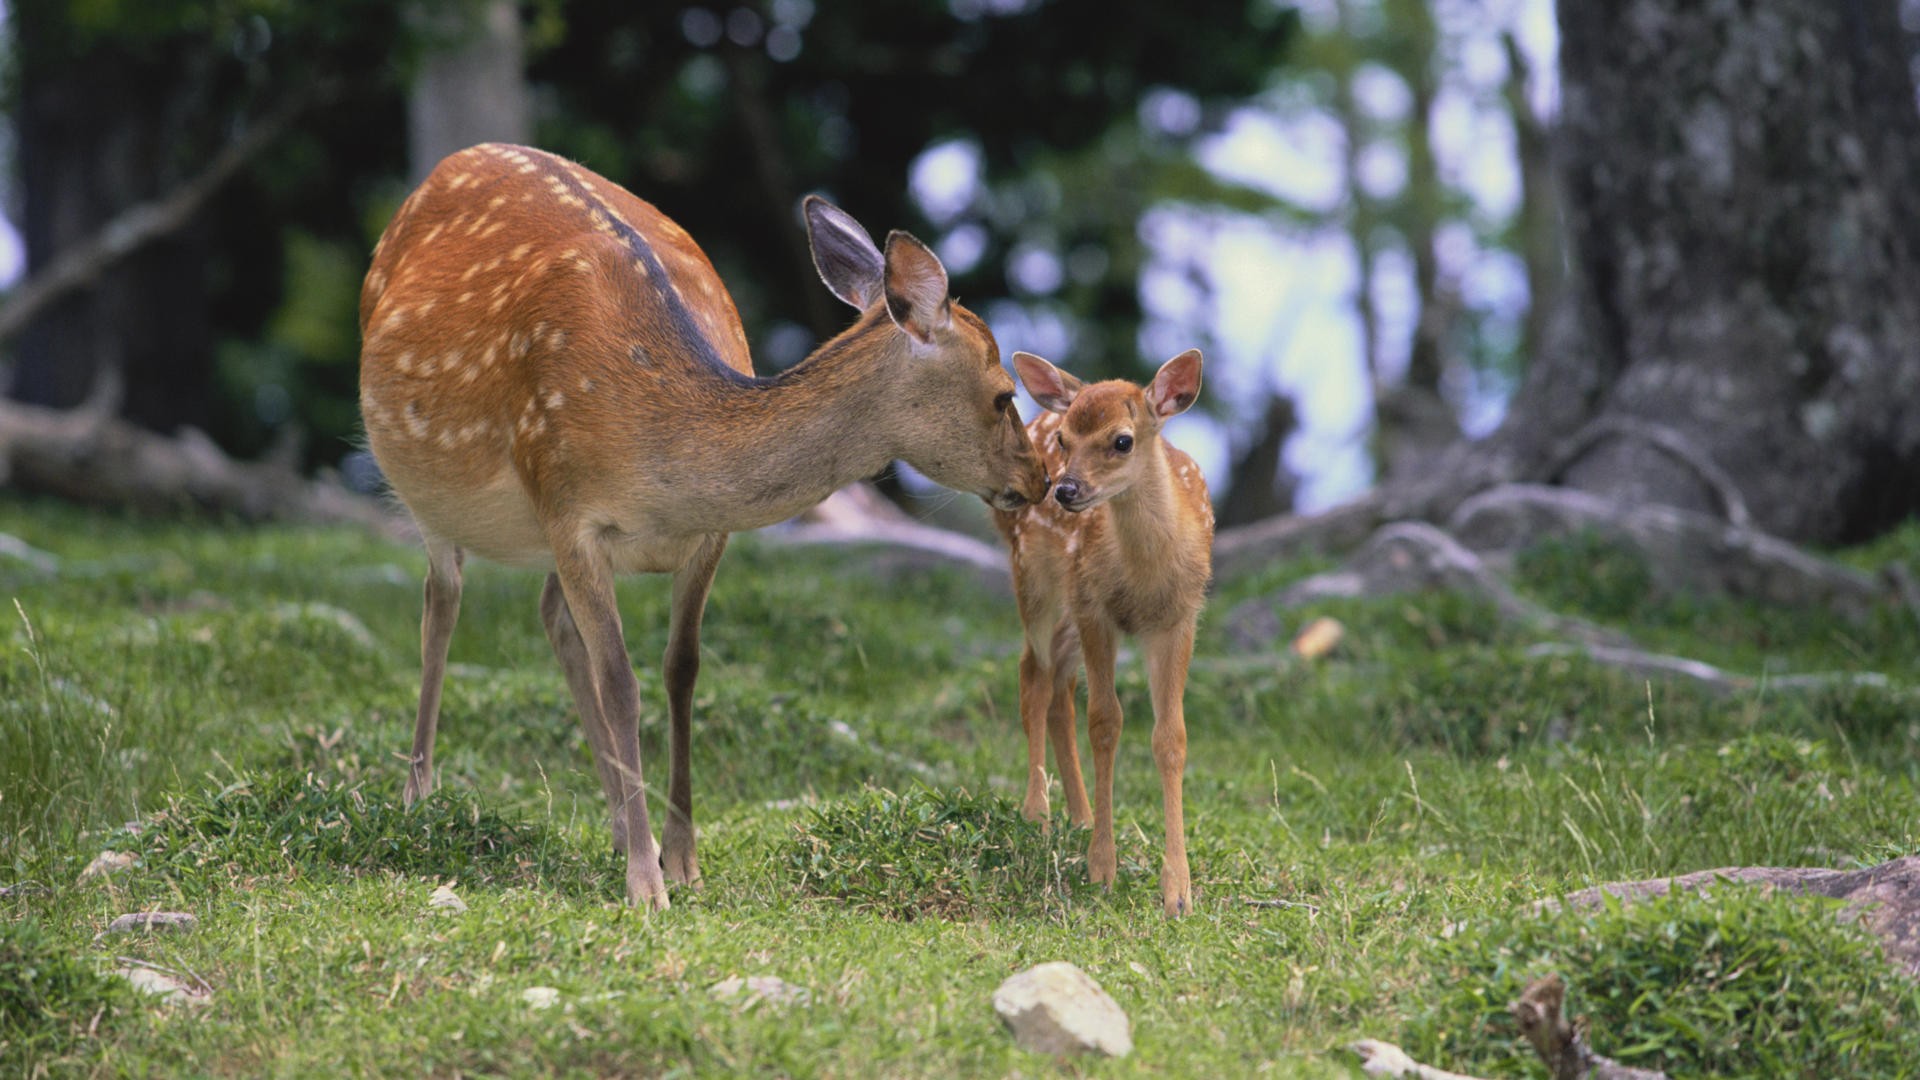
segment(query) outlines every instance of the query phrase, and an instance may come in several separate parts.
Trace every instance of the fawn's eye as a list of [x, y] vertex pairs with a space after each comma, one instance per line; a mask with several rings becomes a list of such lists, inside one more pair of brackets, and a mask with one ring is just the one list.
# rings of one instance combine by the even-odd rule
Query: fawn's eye
[[1122, 434], [1116, 437], [1113, 446], [1115, 451], [1122, 454], [1127, 453], [1132, 449], [1133, 443], [1133, 437], [1129, 434]]
[[1063, 433], [1056, 433], [1055, 440], [1060, 450], [1064, 452], [1068, 450], [1068, 445]]
[[1007, 391], [996, 396], [994, 400], [994, 405], [997, 411], [1004, 413], [1008, 411], [1012, 404], [1015, 396], [1012, 391]]

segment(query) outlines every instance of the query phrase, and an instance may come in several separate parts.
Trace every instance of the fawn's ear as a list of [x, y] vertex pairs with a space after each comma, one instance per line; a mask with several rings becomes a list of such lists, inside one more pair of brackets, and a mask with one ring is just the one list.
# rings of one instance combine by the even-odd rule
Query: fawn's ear
[[1017, 375], [1035, 401], [1047, 410], [1058, 413], [1065, 413], [1084, 385], [1081, 380], [1063, 371], [1039, 356], [1017, 350], [1012, 357]]
[[865, 229], [851, 216], [817, 195], [810, 195], [803, 201], [809, 241], [815, 265], [823, 281], [834, 295], [862, 312], [881, 297], [884, 259]]
[[945, 328], [950, 322], [949, 282], [945, 268], [933, 251], [915, 237], [901, 230], [894, 230], [887, 238], [884, 264], [884, 287], [888, 311], [894, 322], [922, 345], [931, 342], [934, 332]]
[[1146, 398], [1156, 417], [1163, 420], [1187, 410], [1197, 398], [1201, 388], [1202, 355], [1199, 349], [1189, 349], [1163, 364], [1146, 390]]

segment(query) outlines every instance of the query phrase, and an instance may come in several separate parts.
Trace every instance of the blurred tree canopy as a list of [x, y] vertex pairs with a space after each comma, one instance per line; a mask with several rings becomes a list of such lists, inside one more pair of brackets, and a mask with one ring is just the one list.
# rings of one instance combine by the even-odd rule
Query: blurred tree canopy
[[[537, 0], [520, 6], [536, 141], [624, 184], [680, 221], [706, 248], [736, 296], [763, 371], [788, 364], [846, 321], [811, 272], [795, 205], [810, 190], [831, 196], [878, 233], [901, 226], [936, 244], [948, 262], [956, 293], [975, 305], [1011, 297], [1007, 317], [1053, 328], [1068, 350], [1055, 358], [1085, 376], [1143, 375], [1162, 358], [1139, 355], [1140, 214], [1157, 199], [1244, 201], [1248, 196], [1192, 164], [1188, 146], [1267, 82], [1282, 59], [1293, 20], [1270, 0], [1216, 0], [1172, 6], [1136, 0], [926, 0], [872, 6], [772, 0], [732, 4], [632, 4], [601, 0]], [[309, 463], [337, 462], [357, 431], [355, 303], [369, 248], [408, 187], [407, 98], [423, 55], [460, 45], [454, 29], [478, 16], [481, 0], [26, 0], [15, 5], [6, 101], [16, 123], [21, 222], [30, 270], [194, 177], [221, 148], [278, 111], [296, 119], [186, 223], [41, 313], [12, 344], [13, 396], [59, 407], [78, 403], [103, 368], [122, 374], [125, 416], [162, 431], [193, 423], [241, 454], [257, 451], [288, 424], [306, 433]], [[910, 177], [933, 148], [951, 168], [917, 200]]]

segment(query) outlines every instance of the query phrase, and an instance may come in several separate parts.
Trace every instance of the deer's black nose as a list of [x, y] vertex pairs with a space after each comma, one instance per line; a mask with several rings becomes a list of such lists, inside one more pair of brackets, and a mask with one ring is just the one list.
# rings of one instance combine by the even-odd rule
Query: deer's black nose
[[1078, 499], [1080, 492], [1080, 485], [1074, 478], [1063, 478], [1054, 486], [1054, 493], [1057, 500], [1063, 506], [1070, 505]]

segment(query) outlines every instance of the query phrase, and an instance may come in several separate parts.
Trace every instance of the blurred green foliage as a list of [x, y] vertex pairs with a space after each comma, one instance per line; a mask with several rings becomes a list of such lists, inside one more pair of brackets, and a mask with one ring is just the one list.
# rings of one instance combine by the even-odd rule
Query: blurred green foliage
[[[929, 0], [875, 6], [768, 0], [729, 4], [629, 4], [603, 0], [548, 0], [520, 7], [536, 142], [615, 179], [666, 210], [701, 242], [734, 292], [763, 371], [791, 363], [844, 320], [807, 268], [795, 204], [809, 190], [830, 194], [878, 234], [902, 226], [948, 249], [957, 233], [970, 254], [950, 258], [955, 293], [976, 306], [1013, 293], [1035, 318], [1069, 329], [1066, 363], [1086, 373], [1144, 375], [1155, 358], [1138, 356], [1140, 215], [1153, 198], [1250, 199], [1195, 168], [1184, 151], [1231, 107], [1262, 89], [1281, 60], [1293, 20], [1268, 0], [1222, 0], [1173, 8], [1141, 1], [1051, 0], [993, 3]], [[357, 292], [369, 249], [408, 187], [407, 95], [422, 55], [457, 41], [449, 29], [479, 16], [481, 0], [333, 1], [26, 0], [10, 43], [9, 107], [101, 72], [138, 72], [150, 107], [128, 122], [164, 127], [146, 163], [158, 191], [190, 175], [234, 135], [300, 88], [324, 83], [342, 88], [222, 191], [206, 215], [205, 295], [214, 362], [180, 365], [181, 380], [209, 379], [212, 434], [241, 454], [258, 452], [289, 422], [308, 434], [307, 460], [331, 464], [347, 451], [356, 432]], [[931, 146], [966, 146], [979, 167], [962, 203], [930, 217], [909, 193], [910, 166]], [[1143, 101], [1170, 92], [1199, 110], [1191, 127], [1171, 133], [1143, 122]], [[1034, 250], [1073, 270], [1035, 288], [1009, 282], [1009, 257]], [[127, 325], [126, 337], [145, 341], [167, 329]], [[58, 145], [27, 146], [22, 155], [63, 153]]]

